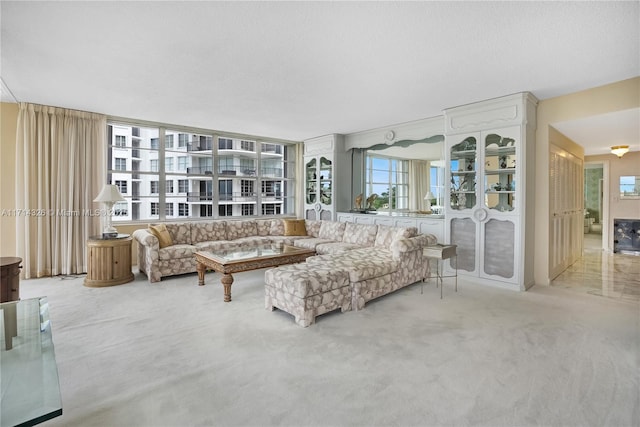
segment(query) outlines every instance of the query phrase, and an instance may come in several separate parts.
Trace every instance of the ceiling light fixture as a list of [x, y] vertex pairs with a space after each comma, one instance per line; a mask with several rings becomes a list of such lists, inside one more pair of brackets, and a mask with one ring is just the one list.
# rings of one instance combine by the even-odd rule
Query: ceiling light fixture
[[630, 150], [628, 145], [619, 145], [617, 146], [612, 146], [611, 148], [611, 152], [620, 158], [626, 153]]

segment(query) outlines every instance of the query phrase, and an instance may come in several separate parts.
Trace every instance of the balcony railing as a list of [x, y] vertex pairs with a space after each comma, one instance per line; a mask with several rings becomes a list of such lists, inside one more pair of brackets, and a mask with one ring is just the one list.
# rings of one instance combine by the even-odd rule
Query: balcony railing
[[237, 192], [235, 193], [219, 193], [219, 201], [222, 202], [228, 201], [233, 202], [257, 202], [257, 193], [253, 192], [254, 193], [246, 192]]
[[212, 141], [207, 139], [207, 140], [198, 141], [194, 141], [187, 144], [187, 151], [211, 151], [213, 148], [213, 143]]
[[212, 175], [212, 167], [210, 166], [194, 166], [190, 167], [187, 167], [187, 173], [190, 174], [199, 174]]
[[211, 192], [188, 192], [187, 195], [187, 201], [189, 202], [208, 201], [212, 201], [213, 199], [213, 193]]
[[244, 166], [221, 166], [218, 171], [219, 175], [224, 176], [256, 176], [256, 169]]

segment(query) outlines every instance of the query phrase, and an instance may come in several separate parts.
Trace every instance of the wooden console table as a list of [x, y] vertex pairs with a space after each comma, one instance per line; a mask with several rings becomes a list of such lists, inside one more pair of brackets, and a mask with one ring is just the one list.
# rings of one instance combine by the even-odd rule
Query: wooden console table
[[18, 257], [0, 257], [0, 303], [19, 300], [19, 291], [20, 271], [22, 259]]
[[134, 280], [134, 276], [131, 269], [131, 257], [132, 237], [127, 234], [119, 234], [116, 238], [105, 239], [100, 236], [90, 237], [87, 243], [88, 251], [88, 258], [87, 275], [83, 285], [90, 287], [103, 287], [123, 284]]

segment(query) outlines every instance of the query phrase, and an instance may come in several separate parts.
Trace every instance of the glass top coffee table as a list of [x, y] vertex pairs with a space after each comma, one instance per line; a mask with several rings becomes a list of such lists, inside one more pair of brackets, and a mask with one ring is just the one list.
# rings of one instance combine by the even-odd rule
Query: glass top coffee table
[[52, 339], [51, 323], [49, 319], [48, 304], [46, 297], [4, 303], [0, 304], [0, 332], [3, 336], [0, 351], [0, 386], [1, 390], [0, 409], [0, 426], [32, 426], [63, 414], [57, 367]]
[[277, 244], [264, 244], [260, 245], [236, 247], [225, 250], [196, 252], [195, 257], [197, 262], [198, 282], [200, 286], [205, 285], [205, 271], [209, 269], [222, 273], [221, 282], [224, 288], [224, 302], [231, 302], [231, 286], [234, 280], [232, 274], [233, 273], [302, 262], [307, 258], [315, 254], [314, 250], [299, 248], [293, 246]]

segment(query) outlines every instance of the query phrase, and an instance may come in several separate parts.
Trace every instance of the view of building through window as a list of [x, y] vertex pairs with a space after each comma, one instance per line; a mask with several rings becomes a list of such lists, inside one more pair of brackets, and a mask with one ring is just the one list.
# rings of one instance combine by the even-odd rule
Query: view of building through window
[[294, 180], [295, 176], [295, 148], [293, 144], [265, 142], [248, 138], [235, 138], [174, 130], [114, 123], [108, 123], [107, 129], [109, 142], [107, 159], [108, 183], [117, 185], [125, 199], [114, 207], [114, 221], [159, 220], [190, 217], [190, 218], [295, 214]]
[[373, 202], [373, 207], [379, 210], [388, 210], [409, 209], [408, 200], [408, 161], [404, 160], [384, 157], [367, 156], [366, 161], [365, 181], [366, 193], [367, 198], [374, 194], [378, 195]]

